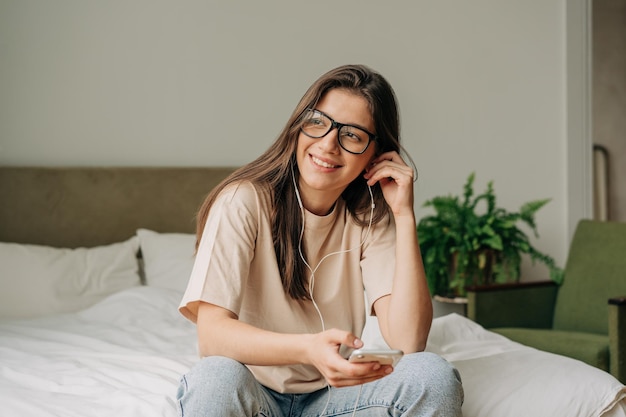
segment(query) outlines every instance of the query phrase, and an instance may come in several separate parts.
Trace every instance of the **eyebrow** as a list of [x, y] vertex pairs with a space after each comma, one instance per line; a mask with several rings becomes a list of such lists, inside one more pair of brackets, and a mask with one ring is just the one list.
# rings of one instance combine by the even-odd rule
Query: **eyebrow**
[[[339, 123], [349, 126], [358, 128], [374, 136], [377, 136], [377, 134], [372, 132], [368, 129], [361, 125], [352, 123], [348, 123], [338, 122]], [[318, 112], [331, 119], [336, 121], [334, 118], [322, 111], [316, 108], [313, 108], [313, 110]]]

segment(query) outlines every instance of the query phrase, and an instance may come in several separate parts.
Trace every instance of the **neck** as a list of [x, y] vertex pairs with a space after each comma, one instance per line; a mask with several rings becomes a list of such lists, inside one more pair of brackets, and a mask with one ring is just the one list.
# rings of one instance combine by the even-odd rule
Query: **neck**
[[337, 194], [329, 191], [305, 190], [301, 189], [300, 194], [303, 207], [310, 212], [319, 216], [325, 216], [332, 212], [340, 193]]

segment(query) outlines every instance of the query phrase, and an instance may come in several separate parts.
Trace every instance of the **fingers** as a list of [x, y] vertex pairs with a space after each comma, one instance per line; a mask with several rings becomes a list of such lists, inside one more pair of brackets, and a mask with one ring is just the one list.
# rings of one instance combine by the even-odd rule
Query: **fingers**
[[339, 387], [357, 385], [377, 380], [387, 375], [393, 371], [392, 367], [388, 365], [381, 366], [378, 362], [356, 363], [351, 363], [339, 354], [339, 348], [342, 345], [355, 349], [363, 347], [363, 342], [352, 333], [336, 329], [330, 329], [318, 334], [321, 345], [317, 344], [313, 354], [317, 359], [311, 364], [317, 367], [324, 376], [329, 385]]
[[392, 181], [401, 184], [413, 184], [414, 173], [413, 169], [407, 165], [397, 152], [387, 152], [372, 160], [370, 166], [368, 167], [364, 176], [370, 186], [371, 186], [378, 182], [382, 185]]
[[391, 152], [386, 152], [378, 156], [372, 160], [372, 163], [376, 164], [385, 160], [400, 163], [406, 165], [406, 164], [399, 154], [395, 151], [389, 151]]
[[346, 360], [346, 367], [338, 370], [325, 376], [329, 385], [336, 387], [342, 387], [362, 384], [374, 381], [382, 378], [393, 372], [393, 367], [389, 365], [381, 366], [378, 362], [352, 364]]

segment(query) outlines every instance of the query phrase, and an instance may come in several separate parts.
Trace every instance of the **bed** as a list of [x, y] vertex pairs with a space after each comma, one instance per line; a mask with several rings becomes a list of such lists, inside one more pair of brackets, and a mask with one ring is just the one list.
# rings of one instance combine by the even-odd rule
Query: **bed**
[[[208, 191], [231, 172], [233, 168], [68, 168], [0, 167], [0, 392], [2, 416], [117, 416], [177, 416], [175, 394], [180, 375], [197, 361], [194, 327], [176, 311], [193, 261], [195, 211]], [[609, 374], [574, 360], [525, 347], [488, 331], [460, 315], [452, 314], [434, 319], [427, 349], [443, 356], [459, 368], [465, 387], [464, 413], [465, 417], [554, 416], [626, 416], [626, 388]], [[369, 318], [363, 337], [370, 348], [384, 345], [374, 318]]]

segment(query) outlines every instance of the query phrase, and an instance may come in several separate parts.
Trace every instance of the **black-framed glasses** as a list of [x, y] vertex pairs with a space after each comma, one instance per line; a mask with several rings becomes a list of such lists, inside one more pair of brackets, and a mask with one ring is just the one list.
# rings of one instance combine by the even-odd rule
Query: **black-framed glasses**
[[340, 146], [349, 153], [356, 154], [361, 154], [365, 152], [371, 142], [377, 140], [377, 136], [360, 127], [337, 122], [321, 111], [314, 109], [306, 109], [301, 118], [300, 129], [304, 134], [312, 138], [321, 138], [325, 136], [334, 128], [338, 128], [338, 141]]

